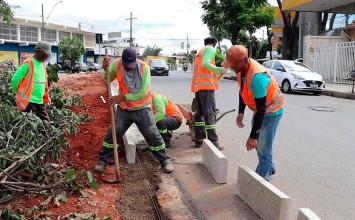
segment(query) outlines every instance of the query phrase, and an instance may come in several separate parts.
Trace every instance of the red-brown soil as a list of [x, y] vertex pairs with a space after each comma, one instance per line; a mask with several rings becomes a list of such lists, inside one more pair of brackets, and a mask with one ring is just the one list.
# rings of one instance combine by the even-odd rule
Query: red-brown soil
[[[93, 168], [98, 158], [98, 153], [101, 149], [103, 139], [110, 124], [110, 117], [108, 105], [103, 103], [100, 96], [103, 96], [107, 101], [107, 92], [105, 83], [100, 74], [73, 74], [60, 76], [60, 81], [54, 85], [63, 89], [72, 95], [79, 94], [82, 101], [83, 106], [76, 106], [71, 108], [74, 112], [88, 114], [93, 120], [79, 125], [80, 131], [75, 135], [69, 137], [70, 145], [63, 153], [58, 163], [67, 166], [74, 167], [78, 174], [84, 171], [91, 171], [95, 176], [99, 184], [99, 190], [85, 189], [90, 192], [88, 198], [84, 198], [80, 195], [74, 194], [70, 195], [68, 202], [62, 203], [56, 208], [51, 201], [46, 210], [42, 212], [37, 211], [31, 216], [36, 218], [47, 217], [51, 217], [51, 219], [63, 219], [63, 217], [71, 213], [93, 213], [100, 218], [109, 216], [113, 219], [133, 219], [135, 220], [156, 219], [155, 212], [152, 206], [152, 198], [155, 192], [155, 187], [160, 180], [159, 164], [149, 152], [140, 152], [141, 164], [128, 165], [123, 157], [123, 152], [120, 153], [121, 179], [118, 184], [107, 184], [102, 181], [101, 175], [94, 173]], [[44, 196], [28, 196], [8, 204], [8, 207], [19, 210], [23, 212], [37, 206], [48, 198]]]
[[[83, 107], [72, 107], [72, 110], [79, 113], [86, 113], [93, 119], [89, 122], [79, 125], [80, 130], [76, 135], [69, 137], [70, 147], [63, 152], [59, 163], [68, 165], [74, 167], [78, 175], [83, 171], [89, 171], [93, 172], [98, 180], [99, 185], [98, 192], [90, 189], [89, 198], [83, 198], [79, 195], [74, 194], [70, 196], [68, 203], [60, 203], [60, 207], [56, 207], [50, 202], [47, 210], [43, 212], [36, 212], [37, 216], [43, 215], [53, 218], [62, 217], [71, 213], [94, 213], [98, 217], [110, 216], [113, 219], [121, 219], [116, 205], [121, 189], [120, 184], [109, 184], [102, 182], [100, 175], [94, 173], [93, 168], [97, 160], [98, 154], [101, 148], [103, 138], [110, 123], [109, 107], [103, 103], [100, 97], [101, 95], [107, 99], [106, 88], [104, 82], [100, 74], [81, 75], [77, 74], [60, 76], [60, 81], [55, 85], [64, 89], [71, 94], [78, 94], [81, 96]], [[31, 196], [13, 202], [8, 205], [12, 208], [24, 211], [42, 203], [48, 197], [42, 196]]]

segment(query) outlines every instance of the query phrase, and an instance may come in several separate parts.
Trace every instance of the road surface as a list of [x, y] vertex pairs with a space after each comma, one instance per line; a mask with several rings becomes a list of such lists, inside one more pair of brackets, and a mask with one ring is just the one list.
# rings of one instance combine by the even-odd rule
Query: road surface
[[[292, 198], [291, 219], [296, 219], [298, 208], [309, 207], [323, 219], [338, 220], [348, 220], [355, 219], [355, 139], [355, 101], [325, 96], [317, 96], [301, 94], [286, 94], [286, 110], [279, 127], [274, 146], [274, 156], [277, 172], [272, 183]], [[235, 126], [235, 114], [233, 113], [224, 117], [218, 124], [218, 131], [220, 142], [225, 148], [224, 153], [229, 160], [228, 185], [233, 186], [233, 194], [235, 188], [238, 166], [244, 164], [254, 169], [257, 163], [257, 156], [255, 151], [247, 152], [244, 146], [251, 128], [250, 120], [252, 115], [250, 111], [246, 110], [245, 122], [246, 126], [243, 130]], [[155, 92], [164, 94], [176, 102], [191, 102], [193, 95], [190, 91], [191, 72], [171, 72], [169, 77], [152, 76], [152, 88]], [[221, 90], [217, 92], [217, 106], [222, 112], [238, 107], [238, 90], [235, 81], [222, 80], [220, 84]], [[333, 112], [324, 112], [312, 110], [312, 107], [330, 107]]]

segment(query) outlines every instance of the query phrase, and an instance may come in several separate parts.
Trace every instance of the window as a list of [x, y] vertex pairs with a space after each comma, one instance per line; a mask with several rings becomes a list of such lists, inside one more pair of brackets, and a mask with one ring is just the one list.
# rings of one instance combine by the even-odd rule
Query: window
[[56, 30], [46, 29], [42, 29], [41, 34], [42, 40], [45, 41], [52, 43], [56, 43]]
[[60, 41], [65, 38], [68, 37], [70, 37], [70, 33], [69, 32], [59, 31], [59, 41]]
[[273, 61], [268, 61], [263, 64], [266, 68], [272, 69], [271, 68]]
[[279, 71], [285, 72], [284, 68], [280, 62], [276, 61], [275, 61], [272, 69]]
[[73, 33], [73, 37], [77, 37], [78, 38], [83, 42], [83, 35], [81, 34]]
[[8, 24], [4, 22], [0, 22], [0, 39], [11, 40], [17, 40], [17, 29], [15, 24]]
[[38, 29], [35, 27], [20, 25], [20, 39], [21, 41], [38, 42]]
[[289, 61], [284, 63], [285, 67], [288, 71], [307, 72], [312, 72], [312, 70], [308, 67], [302, 63]]

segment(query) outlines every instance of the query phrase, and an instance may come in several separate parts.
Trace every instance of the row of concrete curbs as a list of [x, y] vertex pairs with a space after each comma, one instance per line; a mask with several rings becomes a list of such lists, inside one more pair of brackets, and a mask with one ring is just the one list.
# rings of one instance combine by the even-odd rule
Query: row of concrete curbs
[[[290, 218], [289, 214], [290, 210], [290, 198], [284, 193], [269, 182], [264, 179], [247, 166], [241, 165], [238, 170], [237, 185], [236, 194], [245, 202], [264, 220], [285, 220]], [[205, 166], [216, 182], [220, 184], [227, 183], [228, 160], [223, 153], [218, 150], [209, 140], [204, 140], [202, 151], [202, 161]], [[305, 208], [299, 208], [298, 213], [297, 220], [320, 220], [320, 218], [313, 212], [309, 209]]]
[[[290, 203], [291, 201], [289, 197], [269, 182], [265, 180], [252, 170], [246, 166], [240, 166], [238, 170], [237, 185], [236, 194], [245, 202], [264, 220], [286, 220], [290, 218], [289, 214], [290, 210]], [[202, 162], [217, 184], [223, 184], [227, 183], [228, 160], [223, 153], [216, 148], [213, 143], [208, 140], [204, 140], [201, 152]], [[138, 131], [135, 126], [131, 126], [126, 133], [123, 138], [125, 149], [127, 163], [134, 164], [136, 160], [136, 139], [135, 135]], [[298, 213], [297, 220], [320, 220], [320, 218], [313, 212], [309, 209], [305, 208], [299, 208]]]

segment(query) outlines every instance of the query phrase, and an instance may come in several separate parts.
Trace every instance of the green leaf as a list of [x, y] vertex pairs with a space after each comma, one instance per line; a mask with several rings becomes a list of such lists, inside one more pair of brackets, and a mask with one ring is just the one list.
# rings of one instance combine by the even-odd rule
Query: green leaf
[[65, 177], [67, 180], [72, 180], [76, 178], [75, 170], [73, 168], [69, 168], [66, 172]]

